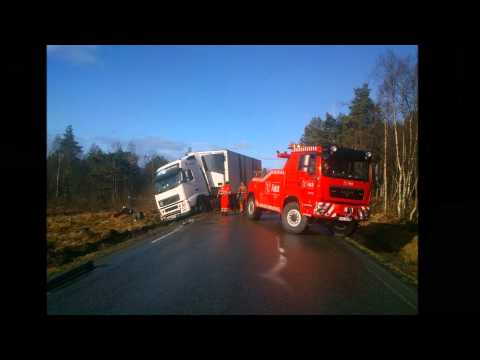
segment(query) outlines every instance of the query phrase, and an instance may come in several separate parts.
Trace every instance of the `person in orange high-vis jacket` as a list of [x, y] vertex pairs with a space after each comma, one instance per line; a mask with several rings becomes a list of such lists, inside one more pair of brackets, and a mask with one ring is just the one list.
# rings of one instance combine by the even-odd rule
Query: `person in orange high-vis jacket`
[[230, 205], [229, 198], [232, 192], [231, 186], [230, 185], [228, 181], [220, 188], [218, 195], [219, 195], [221, 200], [220, 202], [221, 210], [221, 214], [223, 215], [227, 215], [230, 210]]
[[238, 189], [237, 196], [239, 203], [240, 213], [243, 214], [246, 200], [247, 198], [248, 190], [246, 186], [242, 181]]

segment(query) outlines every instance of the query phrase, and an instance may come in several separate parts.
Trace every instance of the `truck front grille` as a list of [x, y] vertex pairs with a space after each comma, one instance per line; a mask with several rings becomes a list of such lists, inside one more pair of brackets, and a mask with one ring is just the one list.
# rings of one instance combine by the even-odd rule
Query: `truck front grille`
[[330, 187], [330, 195], [331, 197], [344, 198], [358, 200], [362, 200], [364, 195], [364, 191], [361, 189], [356, 189], [341, 187]]
[[179, 210], [174, 212], [166, 214], [165, 216], [168, 217], [173, 217], [181, 214], [181, 211]]
[[158, 201], [159, 207], [167, 206], [168, 205], [179, 201], [180, 199], [179, 194], [172, 196], [159, 201], [159, 203]]
[[180, 207], [177, 203], [177, 205], [172, 206], [165, 209], [164, 210], [165, 213], [168, 213], [175, 210], [180, 209]]

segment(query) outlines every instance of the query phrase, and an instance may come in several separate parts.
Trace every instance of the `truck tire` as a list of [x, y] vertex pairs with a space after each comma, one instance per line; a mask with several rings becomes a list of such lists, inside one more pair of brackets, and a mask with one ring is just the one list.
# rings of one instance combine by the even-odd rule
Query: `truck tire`
[[357, 226], [357, 222], [355, 221], [348, 222], [344, 221], [335, 220], [331, 223], [330, 228], [331, 230], [334, 235], [340, 237], [345, 237], [350, 235], [356, 230]]
[[196, 207], [197, 213], [201, 213], [209, 211], [209, 205], [205, 197], [204, 196], [200, 196], [199, 198], [198, 196]]
[[247, 203], [247, 217], [251, 220], [257, 220], [260, 218], [261, 214], [261, 209], [258, 208], [255, 203], [255, 199], [253, 195], [249, 197]]
[[292, 233], [299, 234], [306, 230], [308, 220], [306, 216], [302, 216], [298, 205], [295, 201], [287, 203], [282, 212], [281, 221], [282, 219], [282, 225], [285, 230]]

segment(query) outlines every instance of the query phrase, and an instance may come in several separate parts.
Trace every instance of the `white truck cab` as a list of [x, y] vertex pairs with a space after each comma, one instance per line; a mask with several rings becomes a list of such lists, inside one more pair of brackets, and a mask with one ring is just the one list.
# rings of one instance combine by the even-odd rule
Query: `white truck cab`
[[169, 219], [185, 214], [190, 213], [198, 204], [199, 197], [208, 197], [209, 190], [205, 181], [204, 175], [194, 155], [190, 155], [162, 166], [157, 170], [154, 183], [155, 187], [155, 199], [162, 218]]

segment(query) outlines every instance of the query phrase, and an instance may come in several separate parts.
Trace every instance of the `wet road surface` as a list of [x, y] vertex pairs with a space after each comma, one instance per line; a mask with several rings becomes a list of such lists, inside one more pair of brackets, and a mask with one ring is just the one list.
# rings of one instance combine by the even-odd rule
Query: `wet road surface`
[[168, 234], [139, 242], [133, 246], [95, 262], [96, 269], [66, 286], [54, 290], [47, 294], [47, 314], [417, 314], [417, 289], [406, 284], [367, 256], [342, 240], [331, 236], [326, 228], [320, 225], [312, 225], [306, 234], [298, 235], [288, 234], [282, 230], [279, 215], [265, 213], [259, 221], [253, 222], [239, 215], [225, 217], [212, 213], [202, 215], [191, 224], [181, 225]]

